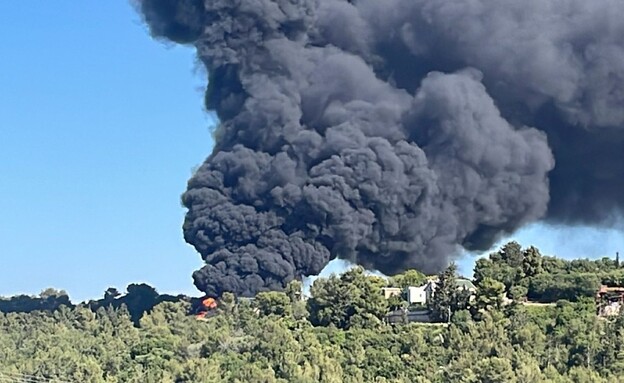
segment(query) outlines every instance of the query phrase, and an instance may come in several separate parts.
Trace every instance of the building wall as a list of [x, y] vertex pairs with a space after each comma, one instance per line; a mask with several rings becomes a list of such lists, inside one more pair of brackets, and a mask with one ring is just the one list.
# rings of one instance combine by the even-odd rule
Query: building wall
[[421, 286], [417, 287], [413, 286], [407, 287], [407, 299], [408, 303], [413, 304], [421, 304], [425, 305], [427, 302], [427, 295], [425, 289], [426, 286]]
[[392, 324], [401, 323], [431, 323], [432, 321], [429, 311], [425, 309], [422, 310], [410, 311], [397, 310], [387, 314], [385, 318], [386, 323]]
[[393, 296], [399, 295], [400, 296], [402, 292], [401, 289], [397, 288], [391, 288], [387, 287], [382, 289], [383, 293], [385, 298], [388, 299]]

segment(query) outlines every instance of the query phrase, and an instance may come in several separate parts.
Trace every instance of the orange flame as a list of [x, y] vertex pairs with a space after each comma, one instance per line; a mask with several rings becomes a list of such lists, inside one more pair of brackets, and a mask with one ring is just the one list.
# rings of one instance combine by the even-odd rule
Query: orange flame
[[205, 298], [202, 302], [202, 304], [205, 308], [212, 309], [216, 308], [217, 304], [214, 298], [213, 298], [207, 297], [209, 298]]

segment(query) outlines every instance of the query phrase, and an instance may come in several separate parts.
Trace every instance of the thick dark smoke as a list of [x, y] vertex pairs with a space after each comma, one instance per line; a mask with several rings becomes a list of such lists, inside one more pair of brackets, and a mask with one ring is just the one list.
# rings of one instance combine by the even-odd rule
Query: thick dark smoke
[[624, 207], [624, 2], [620, 0], [524, 0], [520, 1], [386, 0], [142, 0], [138, 4], [154, 36], [195, 46], [210, 75], [206, 96], [207, 108], [216, 112], [221, 121], [213, 153], [190, 180], [183, 201], [188, 210], [184, 226], [185, 239], [200, 252], [207, 265], [193, 275], [198, 288], [213, 296], [229, 290], [246, 296], [262, 290], [282, 288], [289, 280], [319, 273], [332, 258], [342, 258], [391, 275], [408, 267], [430, 272], [443, 268], [460, 249], [486, 249], [502, 236], [538, 219], [567, 224], [607, 224]]

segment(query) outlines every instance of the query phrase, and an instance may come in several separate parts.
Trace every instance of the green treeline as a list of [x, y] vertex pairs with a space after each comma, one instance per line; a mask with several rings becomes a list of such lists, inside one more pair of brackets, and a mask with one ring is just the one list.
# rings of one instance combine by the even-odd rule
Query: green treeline
[[490, 278], [504, 284], [507, 295], [511, 298], [527, 298], [532, 301], [547, 302], [555, 302], [559, 300], [566, 300], [575, 301], [583, 297], [594, 297], [601, 284], [611, 287], [624, 287], [624, 269], [620, 266], [619, 261], [608, 258], [593, 261], [585, 259], [567, 261], [559, 258], [543, 256], [534, 246], [523, 250], [517, 242], [510, 242], [504, 246], [497, 252], [490, 254], [489, 258], [479, 259], [476, 263], [474, 275], [475, 284], [479, 285], [485, 279]]
[[[182, 295], [178, 296], [164, 295], [158, 294], [155, 288], [146, 284], [130, 284], [127, 288], [127, 293], [123, 295], [115, 288], [108, 288], [104, 294], [104, 298], [100, 300], [93, 300], [83, 305], [95, 312], [100, 308], [109, 306], [115, 309], [120, 308], [123, 306], [127, 309], [133, 322], [138, 325], [140, 319], [145, 312], [150, 310], [159, 303], [166, 302], [188, 301], [198, 305], [197, 299], [193, 299]], [[62, 307], [71, 308], [77, 307], [70, 301], [69, 297], [65, 291], [48, 288], [37, 297], [22, 295], [15, 296], [7, 299], [0, 298], [0, 312], [5, 313], [28, 313], [40, 311], [54, 311]]]
[[[0, 315], [0, 381], [12, 381], [8, 377], [23, 376], [23, 381], [50, 380], [54, 382], [267, 382], [334, 382], [499, 383], [565, 382], [580, 383], [622, 382], [624, 375], [624, 314], [604, 319], [596, 315], [597, 305], [588, 286], [574, 284], [593, 274], [601, 284], [608, 275], [617, 275], [620, 267], [611, 261], [563, 261], [542, 256], [533, 248], [523, 250], [513, 243], [478, 263], [475, 272], [476, 296], [471, 298], [455, 285], [456, 273], [452, 266], [439, 275], [438, 289], [430, 308], [433, 316], [444, 324], [386, 324], [385, 317], [388, 311], [401, 305], [400, 300], [384, 298], [380, 290], [388, 285], [406, 286], [423, 282], [425, 277], [414, 271], [387, 280], [368, 275], [358, 267], [342, 274], [316, 280], [311, 289], [309, 299], [303, 299], [300, 282], [291, 282], [285, 291], [259, 293], [254, 300], [237, 300], [232, 294], [223, 294], [215, 314], [204, 320], [196, 319], [196, 301], [182, 297], [161, 298], [150, 286], [136, 285], [124, 295], [110, 288], [102, 300], [76, 305], [67, 302], [60, 291], [49, 290], [37, 298], [39, 307], [50, 305], [50, 309], [17, 310], [18, 304], [26, 305], [25, 298], [3, 300]], [[569, 298], [552, 305], [526, 304], [535, 293], [543, 300]], [[569, 283], [556, 287], [558, 278]]]

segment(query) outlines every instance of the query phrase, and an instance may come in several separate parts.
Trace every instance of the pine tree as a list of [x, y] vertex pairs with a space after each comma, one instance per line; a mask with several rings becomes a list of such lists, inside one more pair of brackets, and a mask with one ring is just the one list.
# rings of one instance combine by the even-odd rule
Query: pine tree
[[439, 274], [436, 284], [436, 288], [432, 299], [431, 308], [433, 319], [443, 322], [449, 322], [454, 307], [457, 301], [457, 287], [456, 276], [457, 266], [452, 262], [444, 271]]

